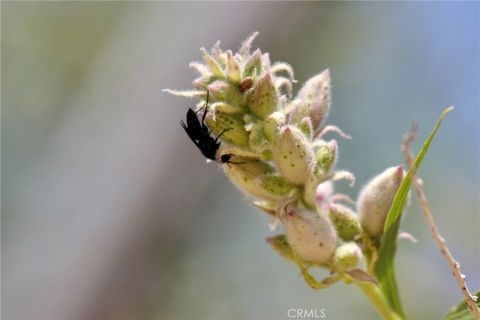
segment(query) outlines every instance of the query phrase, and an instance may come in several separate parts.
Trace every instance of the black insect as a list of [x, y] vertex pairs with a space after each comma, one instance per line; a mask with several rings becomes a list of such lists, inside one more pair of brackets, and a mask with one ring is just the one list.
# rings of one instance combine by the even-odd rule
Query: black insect
[[[206, 125], [204, 121], [208, 110], [209, 93], [207, 90], [207, 97], [205, 105], [203, 107], [204, 111], [200, 122], [195, 111], [190, 108], [187, 112], [186, 119], [186, 123], [182, 120], [181, 125], [184, 129], [192, 141], [200, 150], [207, 159], [217, 161], [216, 154], [221, 144], [218, 140], [224, 133], [232, 129], [231, 127], [224, 130], [215, 138], [210, 136], [211, 132]], [[220, 156], [219, 162], [223, 164], [239, 164], [241, 163], [231, 162], [230, 160], [234, 154], [227, 153]]]

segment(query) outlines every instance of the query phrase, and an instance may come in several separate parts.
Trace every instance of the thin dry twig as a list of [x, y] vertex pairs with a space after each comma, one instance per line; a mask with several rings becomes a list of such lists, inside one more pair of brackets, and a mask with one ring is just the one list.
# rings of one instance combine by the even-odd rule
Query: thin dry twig
[[[472, 294], [469, 290], [465, 281], [465, 276], [460, 271], [460, 264], [454, 259], [449, 250], [443, 237], [439, 233], [437, 228], [434, 222], [432, 214], [428, 205], [427, 199], [423, 191], [421, 183], [416, 177], [415, 171], [413, 171], [413, 181], [415, 188], [417, 197], [425, 218], [429, 226], [433, 238], [439, 247], [442, 254], [445, 258], [463, 294], [468, 305], [468, 309], [476, 319], [480, 319], [480, 310], [476, 304], [477, 299], [478, 297], [472, 295]], [[417, 135], [417, 126], [414, 122], [410, 131], [405, 135], [402, 147], [406, 162], [409, 168], [412, 167], [414, 156], [410, 149], [411, 144]]]

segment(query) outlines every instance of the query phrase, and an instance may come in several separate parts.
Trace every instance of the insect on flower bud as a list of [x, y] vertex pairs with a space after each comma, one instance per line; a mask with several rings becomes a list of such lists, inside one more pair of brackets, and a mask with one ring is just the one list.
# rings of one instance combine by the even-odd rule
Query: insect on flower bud
[[329, 216], [336, 229], [339, 236], [342, 240], [349, 241], [353, 240], [360, 233], [361, 229], [358, 217], [356, 213], [348, 207], [338, 204], [331, 204], [329, 207]]
[[226, 142], [236, 146], [244, 147], [248, 146], [248, 138], [249, 140], [248, 132], [245, 130], [244, 125], [243, 116], [240, 114], [234, 114], [217, 111], [216, 110], [214, 114], [210, 112], [206, 115], [205, 121], [207, 125], [212, 131], [216, 136], [221, 135], [221, 139]]
[[322, 265], [327, 265], [331, 262], [336, 246], [336, 236], [335, 231], [327, 218], [315, 211], [301, 210], [284, 213], [282, 220], [286, 228], [288, 242], [297, 256], [303, 260]]
[[351, 270], [358, 266], [362, 259], [363, 255], [361, 250], [358, 245], [354, 242], [348, 242], [338, 247], [335, 252], [333, 260], [333, 268], [337, 271], [342, 272]]
[[294, 184], [300, 185], [304, 183], [306, 179], [307, 173], [311, 168], [313, 164], [313, 152], [309, 145], [308, 141], [304, 135], [299, 129], [292, 126], [285, 126], [280, 131], [276, 138], [273, 157], [281, 174]]
[[250, 110], [256, 115], [262, 119], [266, 118], [269, 115], [276, 110], [278, 100], [277, 96], [277, 92], [271, 76], [268, 72], [263, 78], [259, 80], [247, 98]]
[[405, 172], [401, 166], [395, 166], [387, 169], [383, 172], [376, 176], [361, 190], [357, 200], [357, 211], [359, 215], [361, 224], [367, 233], [374, 238], [382, 235], [386, 218], [392, 204], [395, 195], [403, 179]]

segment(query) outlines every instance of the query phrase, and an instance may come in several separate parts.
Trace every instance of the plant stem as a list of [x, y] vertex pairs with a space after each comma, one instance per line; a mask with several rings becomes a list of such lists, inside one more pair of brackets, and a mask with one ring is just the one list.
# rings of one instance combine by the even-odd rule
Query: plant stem
[[378, 286], [372, 283], [366, 282], [355, 282], [357, 285], [365, 294], [370, 300], [375, 307], [377, 311], [382, 317], [383, 319], [388, 320], [402, 320], [390, 307], [386, 299]]

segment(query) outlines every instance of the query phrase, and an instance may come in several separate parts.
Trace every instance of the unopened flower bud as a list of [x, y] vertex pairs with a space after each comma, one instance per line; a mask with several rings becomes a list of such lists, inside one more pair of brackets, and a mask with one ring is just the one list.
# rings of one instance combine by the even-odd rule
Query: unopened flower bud
[[308, 117], [304, 117], [298, 124], [297, 127], [304, 133], [306, 137], [310, 140], [312, 139], [313, 131], [313, 126], [311, 120], [312, 119]]
[[243, 77], [253, 76], [262, 72], [262, 63], [261, 58], [262, 54], [260, 50], [261, 49], [256, 49], [251, 55], [249, 59], [246, 63], [243, 72]]
[[325, 177], [334, 169], [337, 159], [337, 154], [338, 146], [336, 140], [332, 140], [320, 146], [315, 152], [315, 158], [317, 165], [316, 164], [315, 175]]
[[260, 122], [252, 124], [250, 131], [249, 140], [249, 145], [251, 150], [255, 152], [260, 153], [264, 151], [269, 145], [269, 141], [267, 139], [265, 135], [264, 126], [263, 122]]
[[269, 115], [274, 112], [277, 106], [278, 99], [277, 98], [277, 92], [271, 76], [268, 72], [263, 78], [259, 80], [247, 98], [250, 110], [256, 115], [262, 119], [266, 118]]
[[315, 211], [301, 210], [288, 212], [281, 218], [286, 228], [288, 242], [297, 256], [303, 260], [322, 265], [327, 265], [331, 262], [336, 246], [336, 235], [333, 227], [327, 218]]
[[332, 181], [328, 180], [319, 184], [318, 185], [316, 189], [315, 199], [316, 205], [319, 210], [322, 209], [322, 210], [327, 208], [330, 203], [332, 196], [333, 196], [334, 188]]
[[210, 55], [208, 53], [204, 48], [201, 48], [200, 50], [202, 54], [204, 61], [205, 61], [212, 72], [212, 73], [218, 77], [219, 77], [223, 78], [225, 75], [218, 62]]
[[240, 68], [237, 61], [233, 56], [231, 51], [227, 51], [227, 75], [230, 80], [231, 81], [235, 83], [239, 83], [241, 75]]
[[320, 128], [323, 122], [328, 115], [330, 107], [331, 96], [330, 75], [328, 69], [308, 80], [304, 85], [297, 95], [295, 105], [290, 115], [292, 123], [297, 123], [307, 116], [311, 118], [314, 132], [315, 131]]
[[371, 237], [378, 237], [382, 235], [386, 218], [391, 206], [396, 193], [403, 179], [405, 172], [401, 166], [387, 168], [386, 170], [372, 179], [361, 191], [357, 200], [357, 211], [359, 215], [362, 226]]
[[217, 80], [208, 85], [208, 89], [213, 102], [223, 102], [227, 104], [235, 105], [239, 106], [244, 104], [244, 98], [238, 87], [230, 84], [223, 80]]
[[205, 121], [207, 125], [217, 137], [221, 134], [221, 138], [222, 140], [236, 146], [244, 147], [248, 147], [249, 143], [249, 139], [248, 132], [245, 130], [244, 125], [243, 116], [240, 114], [234, 114], [217, 111], [216, 110], [214, 115], [210, 111], [206, 116]]
[[360, 232], [361, 228], [357, 214], [347, 207], [339, 204], [331, 204], [329, 208], [329, 215], [330, 219], [334, 225], [338, 235], [342, 240], [349, 241], [353, 240]]
[[286, 119], [285, 115], [281, 112], [274, 112], [267, 117], [265, 121], [265, 134], [267, 139], [272, 143], [274, 142], [277, 135], [280, 130], [280, 129], [285, 123]]
[[343, 272], [351, 270], [358, 266], [363, 256], [362, 252], [358, 245], [354, 242], [348, 242], [338, 247], [335, 252], [333, 260], [333, 267], [335, 271]]
[[294, 184], [300, 185], [304, 183], [306, 179], [307, 173], [311, 168], [313, 164], [313, 153], [305, 136], [299, 129], [292, 126], [285, 126], [280, 131], [276, 138], [273, 157], [281, 174]]
[[295, 186], [289, 182], [284, 178], [273, 173], [273, 168], [265, 162], [256, 160], [252, 161], [242, 157], [236, 157], [234, 162], [239, 162], [242, 164], [235, 164], [228, 166], [224, 166], [225, 173], [238, 188], [244, 192], [251, 195], [264, 200], [276, 201], [288, 195], [288, 194]]

